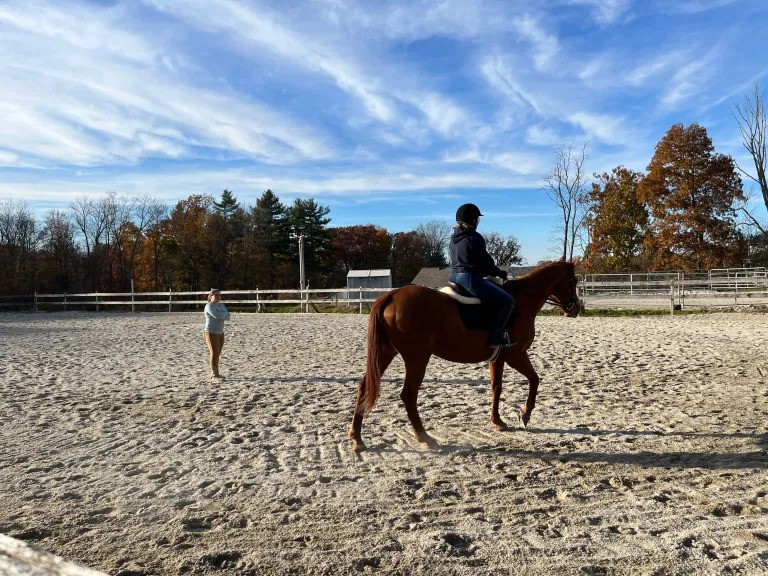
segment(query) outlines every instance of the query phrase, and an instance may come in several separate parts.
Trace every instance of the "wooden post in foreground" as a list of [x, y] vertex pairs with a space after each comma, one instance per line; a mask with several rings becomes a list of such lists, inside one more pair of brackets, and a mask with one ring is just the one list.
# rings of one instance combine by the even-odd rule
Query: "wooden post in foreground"
[[31, 547], [25, 543], [0, 533], [0, 574], [8, 576], [26, 576], [35, 575], [58, 576], [107, 576], [103, 573], [68, 562], [43, 550]]

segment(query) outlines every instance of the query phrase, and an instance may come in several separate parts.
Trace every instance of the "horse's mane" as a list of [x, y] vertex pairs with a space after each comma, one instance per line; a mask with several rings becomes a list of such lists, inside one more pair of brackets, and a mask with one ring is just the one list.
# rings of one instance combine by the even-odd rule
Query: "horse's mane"
[[550, 266], [550, 265], [558, 263], [562, 261], [551, 260], [553, 261], [544, 261], [537, 264], [536, 267], [530, 270], [523, 275], [515, 278], [511, 279], [511, 282], [515, 282], [521, 280], [537, 275], [542, 269]]
[[522, 286], [528, 281], [533, 279], [538, 276], [543, 269], [549, 267], [554, 264], [565, 263], [561, 260], [554, 260], [548, 261], [541, 262], [534, 268], [522, 276], [511, 279], [504, 283], [504, 286], [514, 290]]

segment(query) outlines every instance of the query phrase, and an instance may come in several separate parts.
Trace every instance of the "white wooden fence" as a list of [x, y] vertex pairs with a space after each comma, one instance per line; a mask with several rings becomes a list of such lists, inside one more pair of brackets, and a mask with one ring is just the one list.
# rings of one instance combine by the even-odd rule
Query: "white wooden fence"
[[[162, 292], [143, 292], [109, 293], [105, 292], [85, 293], [34, 294], [30, 296], [0, 296], [0, 306], [7, 309], [42, 310], [106, 310], [118, 308], [134, 311], [149, 308], [176, 311], [198, 306], [203, 307], [207, 302], [207, 291], [177, 292], [170, 290]], [[244, 290], [222, 291], [224, 302], [234, 308], [254, 308], [261, 311], [270, 306], [297, 306], [301, 312], [308, 312], [320, 306], [337, 306], [356, 307], [360, 313], [387, 290], [380, 288], [340, 288], [342, 289]]]
[[[589, 308], [636, 308], [677, 309], [697, 307], [728, 307], [752, 305], [768, 306], [768, 271], [764, 268], [733, 268], [691, 272], [665, 272], [606, 274], [590, 274], [579, 277], [579, 296]], [[23, 310], [90, 310], [129, 309], [133, 311], [145, 309], [176, 311], [205, 306], [207, 292], [174, 292], [170, 290], [161, 292], [96, 293], [74, 294], [38, 294], [22, 296], [0, 296], [0, 309]], [[335, 306], [356, 307], [360, 314], [388, 289], [380, 288], [338, 288], [334, 289], [241, 290], [223, 291], [225, 303], [234, 308], [264, 310], [268, 307], [281, 305], [296, 306], [303, 312], [311, 312], [321, 306]]]
[[696, 307], [709, 308], [755, 305], [768, 306], [768, 271], [763, 267], [753, 268], [741, 268], [719, 269], [691, 272], [664, 272], [605, 274], [588, 274], [580, 277], [579, 287], [585, 304], [590, 307], [621, 308], [664, 308], [668, 306], [671, 310]]

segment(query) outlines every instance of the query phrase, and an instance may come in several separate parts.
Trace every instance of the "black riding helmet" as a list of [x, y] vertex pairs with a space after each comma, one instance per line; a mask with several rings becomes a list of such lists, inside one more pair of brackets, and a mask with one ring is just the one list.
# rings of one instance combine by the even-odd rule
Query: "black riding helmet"
[[474, 204], [468, 203], [462, 205], [457, 209], [456, 214], [456, 222], [472, 222], [482, 215], [479, 208]]

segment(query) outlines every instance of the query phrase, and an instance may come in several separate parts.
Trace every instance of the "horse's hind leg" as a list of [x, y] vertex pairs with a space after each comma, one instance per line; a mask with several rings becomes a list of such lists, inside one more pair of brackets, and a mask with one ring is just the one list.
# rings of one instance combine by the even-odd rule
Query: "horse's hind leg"
[[429, 355], [425, 358], [403, 358], [405, 363], [405, 374], [404, 385], [400, 396], [405, 406], [408, 417], [413, 427], [417, 440], [421, 443], [425, 444], [430, 448], [436, 448], [438, 444], [425, 430], [418, 412], [417, 405], [418, 393], [423, 380], [427, 365], [429, 360]]
[[[365, 399], [365, 376], [363, 376], [358, 383], [357, 396], [352, 424], [348, 432], [348, 436], [352, 441], [352, 447], [353, 451], [357, 452], [365, 449], [365, 445], [362, 440], [361, 435], [361, 429], [363, 418], [363, 406]], [[380, 373], [383, 374], [392, 361], [396, 357], [397, 351], [390, 345], [386, 345], [380, 351], [378, 357], [378, 365]]]

